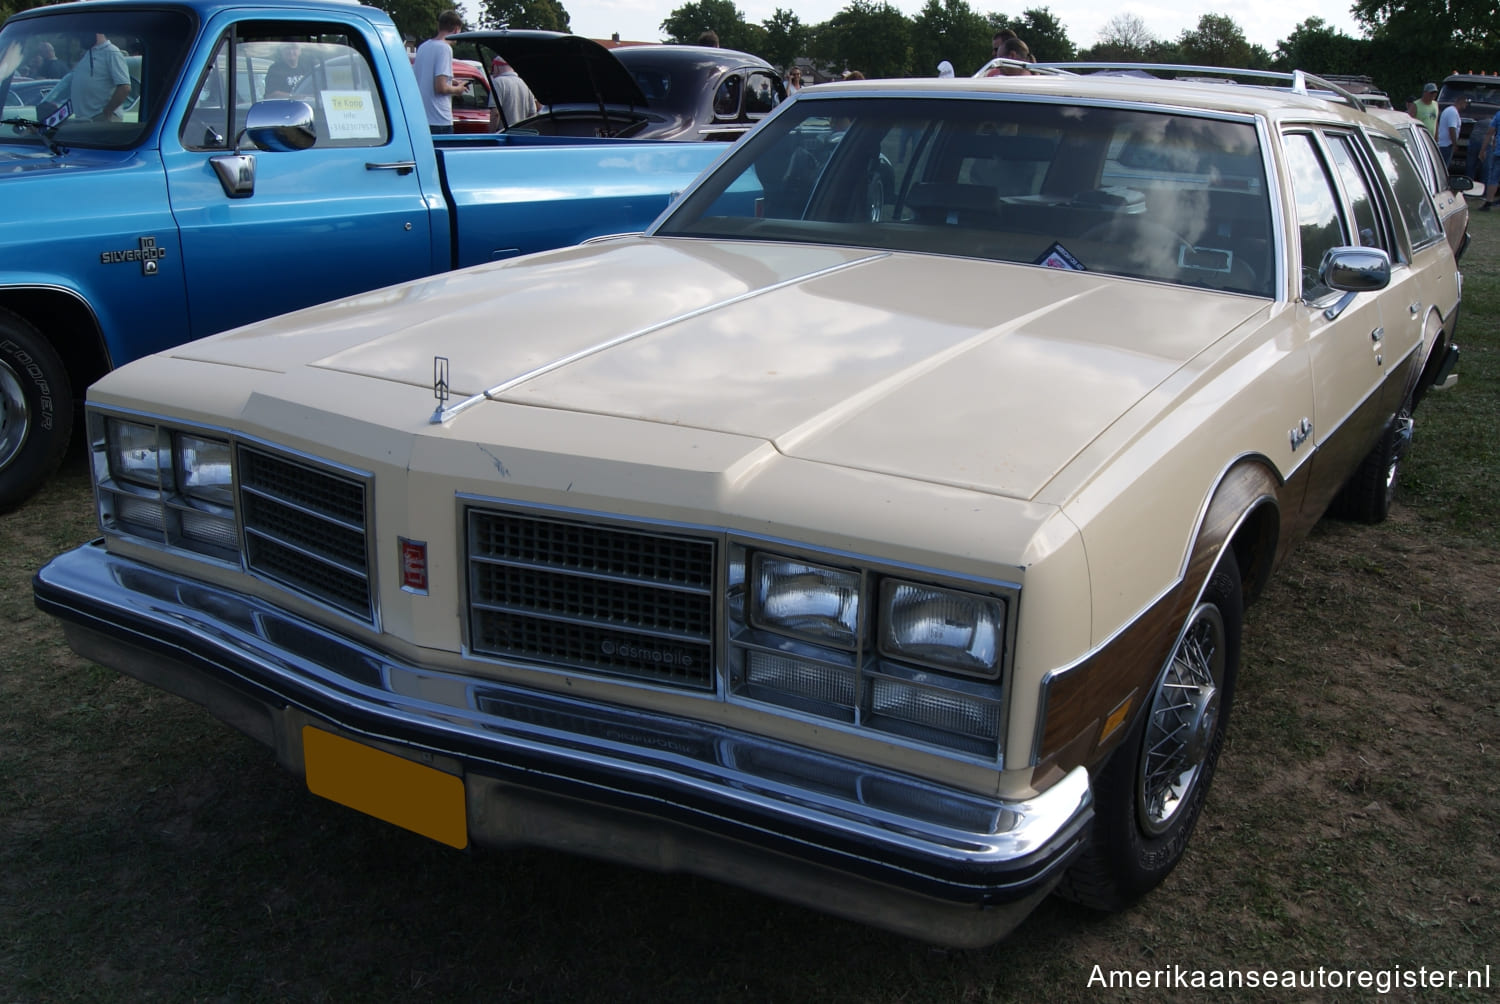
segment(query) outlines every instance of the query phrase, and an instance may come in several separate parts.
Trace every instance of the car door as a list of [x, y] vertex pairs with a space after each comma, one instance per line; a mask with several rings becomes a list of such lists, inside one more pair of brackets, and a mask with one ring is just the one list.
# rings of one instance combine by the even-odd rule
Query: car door
[[1335, 247], [1357, 245], [1377, 246], [1386, 234], [1376, 206], [1347, 199], [1340, 174], [1343, 150], [1311, 130], [1286, 133], [1283, 142], [1297, 217], [1300, 277], [1297, 323], [1306, 337], [1314, 389], [1313, 414], [1288, 431], [1296, 448], [1313, 447], [1312, 476], [1304, 505], [1306, 513], [1318, 515], [1369, 447], [1382, 422], [1380, 396], [1387, 369], [1386, 333], [1382, 311], [1384, 292], [1342, 293], [1324, 286], [1317, 272], [1325, 254]]
[[[243, 19], [224, 25], [190, 92], [164, 131], [162, 147], [172, 209], [180, 229], [192, 334], [197, 337], [306, 305], [428, 274], [440, 249], [446, 264], [447, 236], [435, 243], [413, 142], [382, 54], [372, 49], [357, 22]], [[254, 189], [247, 197], [231, 197], [211, 162], [233, 152], [249, 106], [263, 97], [267, 73], [275, 66], [280, 80], [292, 46], [299, 48], [292, 99], [306, 102], [313, 111], [318, 141], [309, 149], [279, 152], [244, 149], [254, 157]]]

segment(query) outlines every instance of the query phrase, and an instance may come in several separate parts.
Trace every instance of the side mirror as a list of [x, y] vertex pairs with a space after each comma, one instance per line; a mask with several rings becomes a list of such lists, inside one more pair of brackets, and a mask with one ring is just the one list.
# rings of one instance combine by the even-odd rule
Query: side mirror
[[1465, 175], [1450, 175], [1448, 179], [1448, 188], [1450, 192], [1457, 194], [1466, 194], [1471, 188], [1473, 184], [1473, 180]]
[[248, 111], [244, 128], [236, 141], [234, 152], [209, 158], [227, 197], [235, 199], [250, 197], [255, 192], [256, 155], [239, 152], [247, 139], [262, 151], [285, 152], [306, 149], [314, 145], [317, 139], [312, 108], [303, 101], [279, 99], [256, 102]]
[[305, 149], [314, 145], [317, 139], [312, 108], [305, 101], [286, 99], [273, 99], [255, 103], [248, 111], [240, 142], [247, 138], [263, 151], [285, 152]]
[[1377, 248], [1345, 246], [1332, 248], [1326, 252], [1319, 268], [1319, 278], [1324, 285], [1335, 290], [1354, 293], [1380, 290], [1389, 285], [1391, 276], [1390, 259], [1385, 251]]

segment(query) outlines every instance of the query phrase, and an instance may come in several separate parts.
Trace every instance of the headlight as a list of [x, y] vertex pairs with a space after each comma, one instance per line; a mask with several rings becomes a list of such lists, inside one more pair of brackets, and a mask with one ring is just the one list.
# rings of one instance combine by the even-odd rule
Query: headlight
[[856, 572], [811, 564], [800, 560], [761, 553], [754, 555], [751, 580], [753, 592], [752, 617], [757, 626], [802, 637], [817, 643], [851, 650], [854, 646], [859, 622], [859, 599], [860, 575]]
[[116, 479], [138, 485], [155, 488], [160, 486], [160, 438], [156, 427], [117, 419], [109, 419], [106, 426], [109, 473]]
[[180, 492], [189, 497], [228, 507], [233, 505], [230, 448], [227, 441], [209, 439], [187, 434], [177, 436], [175, 456], [177, 467], [177, 482]]
[[887, 579], [882, 586], [882, 623], [881, 648], [887, 656], [939, 669], [989, 678], [999, 675], [1005, 612], [1004, 602], [994, 597]]

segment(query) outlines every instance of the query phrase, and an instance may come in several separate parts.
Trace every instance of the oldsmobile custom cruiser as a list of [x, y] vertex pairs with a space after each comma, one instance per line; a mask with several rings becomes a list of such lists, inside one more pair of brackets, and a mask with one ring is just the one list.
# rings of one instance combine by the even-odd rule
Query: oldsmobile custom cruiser
[[782, 105], [640, 236], [610, 239], [399, 284], [172, 348], [118, 369], [90, 388], [87, 417], [102, 539], [58, 556], [35, 576], [35, 596], [81, 654], [196, 702], [268, 746], [313, 792], [455, 847], [541, 845], [641, 866], [695, 873], [934, 942], [978, 946], [1003, 936], [1053, 889], [1101, 909], [1121, 909], [1165, 878], [1184, 853], [1222, 748], [1240, 662], [1242, 611], [1324, 510], [1371, 522], [1387, 514], [1423, 393], [1450, 378], [1461, 279], [1429, 194], [1399, 136], [1347, 96], [1330, 100], [1297, 75], [1287, 88], [1060, 74], [965, 80], [866, 81], [820, 87]]

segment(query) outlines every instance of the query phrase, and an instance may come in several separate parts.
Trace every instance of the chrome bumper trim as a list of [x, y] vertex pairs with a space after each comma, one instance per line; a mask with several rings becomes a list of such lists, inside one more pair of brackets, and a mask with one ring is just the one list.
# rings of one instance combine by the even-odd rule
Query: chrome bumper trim
[[110, 553], [97, 541], [60, 555], [38, 572], [33, 583], [37, 607], [62, 619], [70, 645], [86, 657], [188, 699], [272, 748], [287, 769], [302, 773], [301, 724], [324, 724], [362, 742], [461, 774], [466, 785], [470, 839], [477, 844], [543, 846], [661, 870], [692, 872], [923, 939], [954, 945], [982, 945], [1004, 936], [1050, 891], [1086, 835], [1094, 808], [1086, 772], [1080, 767], [1029, 801], [987, 799], [898, 773], [713, 724], [530, 690], [407, 664], [276, 606]]

